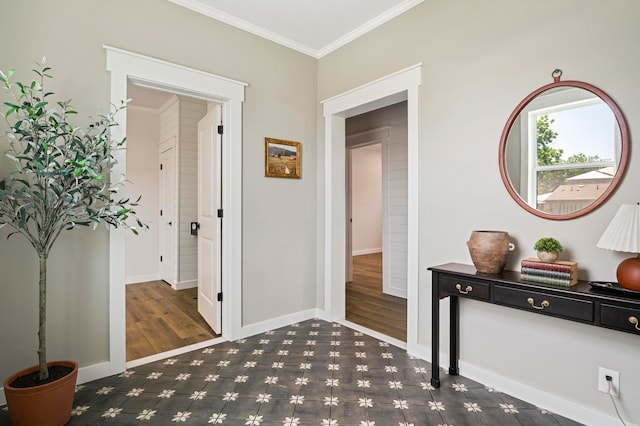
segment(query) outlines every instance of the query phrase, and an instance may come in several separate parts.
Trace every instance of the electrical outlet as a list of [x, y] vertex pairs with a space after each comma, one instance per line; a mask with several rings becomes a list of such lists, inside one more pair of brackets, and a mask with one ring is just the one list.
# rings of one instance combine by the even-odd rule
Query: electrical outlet
[[[620, 375], [618, 371], [616, 371], [601, 367], [599, 367], [598, 374], [598, 391], [606, 393], [609, 393], [609, 389], [611, 389], [611, 394], [614, 396], [618, 396], [620, 389]], [[611, 377], [611, 381], [607, 381], [607, 376]]]

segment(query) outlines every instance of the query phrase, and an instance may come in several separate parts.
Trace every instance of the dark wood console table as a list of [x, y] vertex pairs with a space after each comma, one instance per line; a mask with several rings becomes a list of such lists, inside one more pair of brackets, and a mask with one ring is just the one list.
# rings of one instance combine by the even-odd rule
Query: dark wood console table
[[520, 272], [505, 271], [500, 274], [486, 274], [478, 273], [473, 265], [451, 263], [428, 268], [432, 273], [432, 373], [431, 384], [435, 387], [440, 387], [439, 369], [440, 307], [439, 300], [445, 298], [450, 298], [450, 360], [449, 375], [459, 375], [459, 297], [467, 298], [483, 302], [529, 311], [535, 314], [547, 315], [563, 319], [634, 334], [640, 335], [640, 297], [629, 296], [601, 289], [593, 289], [588, 282], [582, 281], [571, 287], [564, 287], [520, 281]]

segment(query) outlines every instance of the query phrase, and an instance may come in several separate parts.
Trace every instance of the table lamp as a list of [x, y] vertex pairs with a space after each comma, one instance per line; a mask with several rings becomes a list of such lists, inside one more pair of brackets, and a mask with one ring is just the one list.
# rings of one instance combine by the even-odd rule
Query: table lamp
[[624, 288], [636, 291], [640, 291], [640, 253], [640, 220], [640, 203], [622, 205], [601, 237], [596, 247], [617, 251], [636, 253], [636, 257], [626, 259], [619, 264], [616, 274], [619, 285]]

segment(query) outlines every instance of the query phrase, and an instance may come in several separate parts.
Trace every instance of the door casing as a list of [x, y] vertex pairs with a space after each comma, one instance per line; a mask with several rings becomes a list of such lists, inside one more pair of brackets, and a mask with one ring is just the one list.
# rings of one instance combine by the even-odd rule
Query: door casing
[[[225, 304], [222, 332], [225, 337], [231, 340], [241, 338], [242, 318], [241, 289], [242, 285], [242, 216], [242, 105], [247, 84], [209, 73], [104, 45], [106, 52], [106, 67], [111, 76], [111, 103], [118, 106], [127, 96], [127, 83], [131, 81], [142, 86], [219, 103], [223, 105], [225, 128], [223, 143], [226, 147], [222, 160], [225, 165], [223, 180], [223, 204], [225, 211], [225, 219], [223, 223], [222, 282]], [[110, 229], [109, 237], [109, 359], [81, 377], [80, 382], [121, 372], [126, 368], [125, 277], [125, 229]], [[114, 152], [117, 162], [110, 176], [112, 182], [118, 182], [126, 170], [126, 150]], [[112, 127], [112, 137], [118, 141], [126, 136], [126, 113], [117, 117], [120, 126]]]
[[407, 350], [411, 352], [418, 349], [418, 196], [418, 166], [419, 88], [421, 84], [422, 63], [410, 67], [333, 97], [322, 102], [324, 121], [324, 210], [322, 214], [324, 218], [324, 224], [318, 236], [318, 252], [323, 254], [322, 263], [318, 265], [323, 277], [324, 301], [323, 318], [330, 321], [343, 321], [345, 317], [345, 234], [346, 230], [345, 217], [345, 120], [350, 117], [407, 100], [408, 150], [408, 206], [407, 277]]

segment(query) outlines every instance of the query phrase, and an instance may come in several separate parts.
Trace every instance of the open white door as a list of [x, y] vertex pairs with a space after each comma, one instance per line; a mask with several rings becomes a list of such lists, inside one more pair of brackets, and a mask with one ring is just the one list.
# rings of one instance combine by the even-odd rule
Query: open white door
[[221, 207], [221, 141], [222, 135], [218, 135], [218, 127], [221, 117], [221, 107], [216, 104], [198, 124], [198, 220], [199, 224], [198, 237], [198, 311], [217, 335], [221, 333], [221, 309], [222, 305], [218, 298], [221, 293], [221, 220], [218, 216], [218, 211]]

